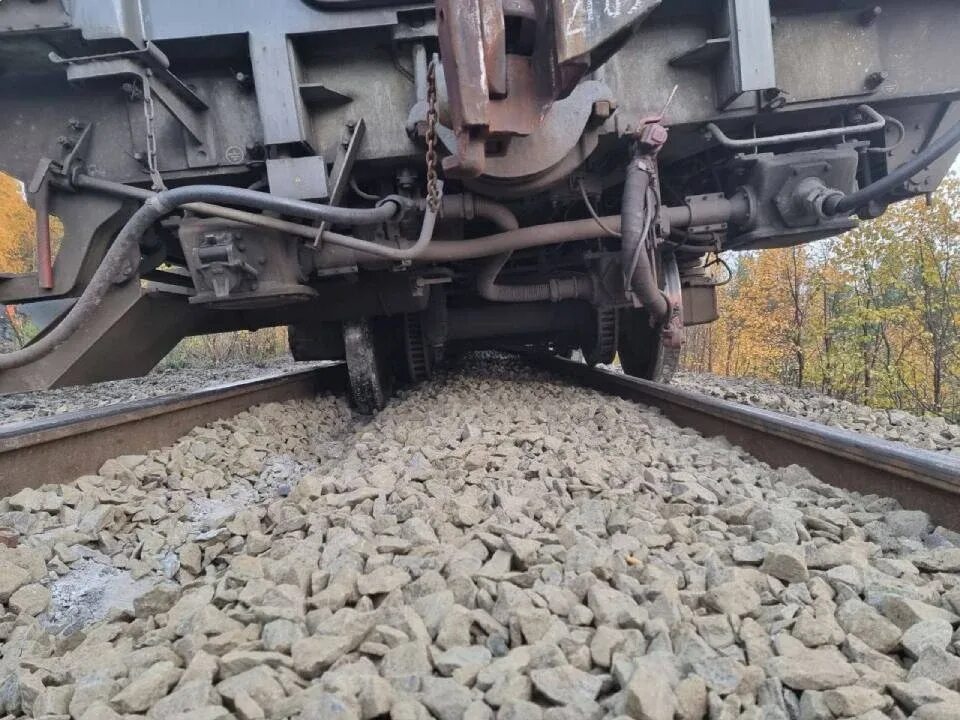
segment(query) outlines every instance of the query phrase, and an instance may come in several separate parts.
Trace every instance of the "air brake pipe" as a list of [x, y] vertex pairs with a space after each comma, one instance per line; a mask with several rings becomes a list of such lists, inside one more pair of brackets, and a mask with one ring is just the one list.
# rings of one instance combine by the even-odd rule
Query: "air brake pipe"
[[[17, 368], [45, 357], [66, 341], [94, 314], [116, 280], [131, 254], [137, 253], [140, 240], [153, 224], [176, 209], [192, 202], [230, 203], [255, 207], [259, 209], [338, 223], [365, 222], [376, 216], [384, 220], [394, 217], [400, 210], [400, 202], [388, 200], [378, 208], [362, 210], [328, 206], [280, 198], [269, 194], [223, 186], [197, 185], [164, 191], [149, 198], [125, 224], [81, 295], [63, 319], [45, 335], [23, 349], [0, 355], [0, 371]], [[431, 233], [435, 212], [425, 214], [424, 226], [430, 225]]]
[[[450, 262], [484, 257], [508, 251], [593, 239], [598, 237], [598, 226], [593, 218], [525, 227], [515, 230], [466, 240], [450, 241], [434, 240], [418, 260], [424, 262]], [[730, 222], [741, 226], [750, 219], [750, 203], [745, 194], [739, 194], [727, 199], [718, 198], [708, 205], [702, 214], [699, 204], [695, 210], [689, 206], [661, 207], [661, 218], [672, 227], [683, 228], [712, 222], [722, 222]], [[621, 231], [621, 215], [601, 216], [603, 223], [615, 231]]]
[[826, 198], [823, 205], [824, 212], [829, 215], [845, 215], [853, 212], [874, 200], [881, 199], [938, 159], [960, 142], [960, 122], [958, 122], [929, 145], [913, 159], [903, 164], [880, 180], [870, 184], [858, 191], [845, 196], [838, 192]]
[[656, 168], [655, 162], [647, 156], [640, 155], [632, 158], [627, 167], [622, 202], [622, 224], [621, 228], [623, 268], [630, 275], [626, 279], [627, 288], [637, 294], [653, 321], [659, 321], [666, 317], [670, 309], [668, 300], [658, 285], [647, 249], [645, 245], [654, 208], [650, 207], [649, 191]]
[[[44, 336], [24, 349], [0, 355], [0, 371], [18, 368], [48, 355], [75, 333], [97, 309], [126, 263], [128, 254], [136, 252], [141, 238], [155, 222], [176, 209], [209, 202], [252, 206], [264, 210], [347, 224], [371, 222], [373, 217], [392, 218], [399, 210], [398, 200], [390, 200], [374, 209], [356, 209], [328, 206], [280, 198], [263, 193], [224, 186], [199, 185], [187, 186], [150, 195], [123, 227], [80, 297], [64, 318]], [[529, 227], [463, 241], [431, 241], [416, 258], [423, 262], [451, 261], [489, 256], [512, 250], [594, 238], [597, 233], [595, 219], [591, 219]], [[280, 229], [293, 235], [315, 239], [316, 228], [246, 212], [252, 225]], [[749, 201], [743, 196], [716, 200], [716, 213], [735, 223], [741, 224], [749, 218]], [[120, 196], [135, 197], [147, 192], [79, 175], [75, 180], [76, 186]], [[690, 207], [662, 208], [663, 218], [676, 227], [687, 227], [698, 218]], [[323, 239], [334, 243], [333, 237], [363, 244], [360, 254], [379, 258], [384, 250], [404, 252], [402, 248], [390, 248], [325, 231]], [[620, 230], [620, 215], [602, 218], [610, 228]], [[435, 215], [428, 212], [423, 224], [432, 231]], [[232, 212], [215, 204], [209, 207], [218, 212]], [[375, 253], [368, 250], [369, 246], [376, 248]]]
[[[509, 251], [597, 238], [597, 222], [591, 218], [526, 227], [472, 239], [452, 241], [433, 240], [417, 258], [417, 262], [450, 262], [487, 257]], [[696, 204], [696, 209], [688, 205], [661, 208], [661, 217], [670, 227], [681, 228], [725, 222], [743, 226], [750, 219], [750, 201], [743, 192], [728, 198], [718, 198]], [[237, 221], [314, 241], [317, 228], [294, 222], [206, 203], [187, 203], [183, 208], [203, 215]], [[383, 260], [379, 252], [365, 250], [358, 252], [335, 247], [337, 238], [346, 237], [328, 231], [323, 234], [322, 242], [333, 243], [319, 252], [318, 267], [333, 267]], [[76, 187], [118, 196], [145, 200], [154, 196], [153, 192], [79, 174], [73, 181]], [[605, 225], [615, 231], [620, 231], [621, 215], [600, 217]]]
[[[74, 177], [72, 182], [75, 187], [97, 191], [113, 195], [148, 201], [158, 197], [167, 208], [164, 214], [168, 214], [179, 208], [226, 219], [245, 218], [239, 221], [269, 226], [259, 221], [272, 219], [261, 215], [239, 211], [213, 203], [244, 206], [279, 214], [346, 225], [376, 225], [395, 218], [400, 210], [399, 199], [391, 197], [375, 208], [351, 208], [326, 205], [290, 199], [262, 192], [218, 185], [191, 185], [157, 193], [81, 174]], [[314, 227], [312, 238], [317, 233]], [[187, 198], [197, 197], [196, 201]]]
[[[546, 301], [556, 302], [569, 299], [588, 299], [593, 297], [594, 287], [590, 278], [576, 277], [550, 279], [543, 282], [528, 284], [500, 285], [496, 283], [498, 276], [512, 255], [512, 250], [497, 255], [481, 269], [477, 279], [478, 294], [484, 299], [493, 302], [523, 303]], [[471, 193], [443, 197], [442, 210], [444, 217], [466, 219], [481, 218], [489, 221], [503, 231], [512, 231], [519, 228], [519, 223], [513, 212], [506, 206]]]
[[[225, 197], [217, 198], [214, 202], [246, 205], [282, 214], [326, 220], [332, 224], [353, 225], [368, 225], [381, 224], [396, 217], [400, 210], [401, 198], [396, 196], [386, 197], [376, 208], [352, 208], [325, 205], [285, 199], [268, 194], [224, 186], [186, 186], [170, 192], [186, 191], [192, 188], [216, 188], [225, 193]], [[408, 247], [391, 247], [330, 231], [322, 231], [321, 241], [344, 247], [359, 253], [367, 253], [380, 258], [400, 261], [417, 259], [432, 240], [437, 214], [426, 211], [418, 240]], [[167, 213], [179, 208], [205, 215], [249, 224], [316, 240], [317, 229], [283, 220], [205, 202], [183, 202], [171, 207]], [[128, 197], [154, 198], [159, 196], [151, 192], [81, 175], [73, 180], [77, 187]], [[271, 198], [280, 201], [278, 205], [267, 202], [264, 198]]]

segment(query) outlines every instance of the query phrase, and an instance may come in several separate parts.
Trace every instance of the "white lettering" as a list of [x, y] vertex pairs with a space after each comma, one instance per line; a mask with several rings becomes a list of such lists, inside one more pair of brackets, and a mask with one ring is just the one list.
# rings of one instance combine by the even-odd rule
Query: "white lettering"
[[585, 27], [583, 23], [579, 18], [582, 12], [584, 0], [576, 0], [573, 9], [568, 18], [565, 30], [566, 36], [572, 36], [585, 33]]

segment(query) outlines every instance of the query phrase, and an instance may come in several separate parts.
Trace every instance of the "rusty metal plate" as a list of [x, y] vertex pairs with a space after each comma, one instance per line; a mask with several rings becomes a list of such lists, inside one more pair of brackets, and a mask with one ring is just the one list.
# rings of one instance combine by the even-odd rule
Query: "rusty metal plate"
[[[602, 82], [590, 80], [579, 84], [569, 96], [553, 104], [539, 120], [538, 127], [528, 135], [511, 139], [507, 153], [500, 156], [487, 156], [484, 176], [501, 180], [514, 180], [529, 177], [545, 171], [562, 161], [580, 141], [586, 131], [594, 103], [603, 100], [613, 101], [613, 94]], [[437, 129], [440, 139], [448, 149], [456, 148], [456, 138], [451, 130], [442, 125]], [[530, 102], [530, 108], [538, 109]]]
[[646, 17], [661, 4], [661, 0], [554, 0], [556, 23], [557, 49], [558, 62], [563, 63], [590, 53], [592, 50]]

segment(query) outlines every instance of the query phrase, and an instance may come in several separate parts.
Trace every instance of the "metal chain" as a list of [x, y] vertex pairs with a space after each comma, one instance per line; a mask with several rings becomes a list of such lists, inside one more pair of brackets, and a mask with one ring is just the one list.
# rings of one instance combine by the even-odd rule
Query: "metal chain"
[[436, 77], [436, 60], [432, 60], [428, 68], [427, 115], [427, 126], [425, 136], [427, 149], [426, 154], [427, 200], [428, 206], [432, 212], [439, 212], [441, 195], [437, 166], [437, 134], [436, 130], [438, 122]]
[[161, 191], [166, 189], [159, 170], [158, 151], [155, 120], [155, 107], [152, 88], [150, 83], [151, 71], [142, 78], [144, 114], [145, 118], [147, 142], [146, 155], [147, 165], [154, 191]]

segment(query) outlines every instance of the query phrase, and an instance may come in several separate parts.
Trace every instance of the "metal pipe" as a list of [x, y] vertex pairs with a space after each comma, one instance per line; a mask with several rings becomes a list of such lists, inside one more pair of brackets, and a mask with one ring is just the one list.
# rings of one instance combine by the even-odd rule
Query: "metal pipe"
[[[509, 251], [494, 257], [480, 272], [477, 279], [478, 292], [481, 297], [492, 302], [522, 303], [548, 301], [555, 302], [571, 299], [589, 299], [593, 297], [594, 289], [592, 279], [575, 277], [549, 280], [540, 283], [509, 285], [497, 285], [496, 280], [513, 253]], [[506, 206], [470, 193], [444, 197], [443, 213], [450, 217], [470, 218], [479, 217], [490, 221], [503, 231], [507, 232], [519, 229], [519, 224], [513, 212]]]
[[573, 299], [592, 300], [595, 290], [593, 280], [589, 277], [580, 277], [552, 278], [539, 283], [510, 285], [499, 285], [495, 283], [503, 268], [512, 256], [512, 251], [497, 256], [481, 270], [477, 280], [478, 292], [482, 298], [492, 302], [505, 303], [521, 303], [547, 301], [554, 302]]
[[562, 333], [576, 337], [591, 326], [594, 318], [592, 308], [586, 303], [572, 300], [558, 303], [538, 302], [510, 305], [490, 305], [456, 308], [450, 308], [448, 312], [448, 341], [504, 338], [542, 334]]
[[870, 184], [858, 191], [846, 196], [834, 195], [826, 198], [823, 205], [824, 212], [829, 215], [849, 214], [873, 200], [882, 198], [937, 160], [960, 142], [960, 121], [934, 141], [914, 158], [880, 180]]
[[54, 288], [54, 283], [50, 229], [49, 205], [50, 193], [48, 180], [44, 179], [40, 184], [34, 196], [35, 219], [36, 229], [36, 261], [38, 273], [38, 284], [41, 289], [50, 290]]
[[632, 158], [627, 167], [622, 202], [622, 255], [628, 290], [635, 292], [650, 316], [651, 322], [658, 322], [665, 318], [670, 308], [668, 300], [658, 285], [646, 243], [650, 232], [655, 209], [652, 204], [656, 201], [648, 197], [656, 169], [656, 164], [650, 157], [640, 155]]
[[[335, 224], [378, 224], [394, 218], [400, 209], [400, 199], [392, 196], [385, 199], [375, 208], [347, 208], [289, 200], [266, 194], [222, 186], [186, 186], [170, 192], [188, 191], [192, 188], [207, 188], [208, 192], [197, 196], [217, 197], [218, 201], [252, 205], [270, 211], [328, 221]], [[390, 260], [411, 260], [420, 256], [432, 240], [437, 214], [428, 209], [425, 213], [420, 235], [415, 243], [408, 247], [396, 248], [326, 230], [320, 231], [321, 241]], [[203, 202], [184, 202], [170, 208], [169, 213], [179, 207], [205, 215], [233, 220], [280, 231], [315, 240], [318, 233], [317, 229], [267, 216], [250, 213]], [[78, 178], [78, 186], [131, 197], [160, 197], [148, 191], [136, 190], [135, 196], [127, 185], [83, 177], [82, 181]], [[263, 198], [275, 198], [276, 203], [269, 202]]]
[[[100, 304], [118, 278], [131, 255], [139, 256], [139, 244], [142, 237], [154, 223], [177, 208], [193, 202], [203, 201], [224, 202], [248, 205], [264, 210], [303, 216], [316, 220], [329, 220], [333, 222], [348, 222], [355, 215], [340, 208], [290, 200], [252, 191], [220, 186], [197, 185], [163, 191], [147, 199], [123, 227], [76, 303], [56, 326], [35, 342], [20, 350], [0, 355], [0, 371], [16, 368], [38, 360], [52, 352], [84, 325]], [[383, 206], [360, 213], [357, 217], [383, 216], [387, 207], [391, 218], [400, 208], [399, 201], [388, 201]], [[432, 231], [435, 214], [428, 212], [423, 225]]]
[[[496, 280], [513, 253], [509, 251], [494, 257], [480, 272], [477, 279], [478, 295], [491, 302], [523, 303], [547, 301], [556, 302], [569, 299], [589, 299], [593, 297], [594, 287], [591, 278], [574, 277], [549, 280], [537, 283], [512, 285], [497, 285]], [[469, 219], [476, 217], [486, 219], [505, 232], [518, 229], [519, 223], [513, 212], [504, 205], [471, 193], [444, 197], [442, 211], [445, 216]]]
[[726, 147], [734, 149], [745, 149], [786, 143], [803, 142], [846, 135], [859, 134], [876, 131], [885, 128], [886, 120], [883, 116], [868, 105], [858, 105], [856, 109], [871, 118], [871, 122], [853, 126], [848, 126], [754, 138], [730, 138], [714, 123], [707, 123], [706, 128], [711, 135], [719, 142]]
[[[109, 194], [144, 200], [159, 197], [163, 198], [162, 202], [170, 204], [168, 213], [179, 208], [193, 210], [199, 206], [203, 214], [236, 220], [239, 216], [259, 220], [256, 224], [267, 225], [259, 221], [263, 217], [249, 212], [238, 216], [238, 212], [220, 204], [238, 205], [275, 213], [317, 220], [322, 220], [341, 225], [370, 225], [379, 224], [395, 218], [400, 210], [399, 199], [391, 197], [375, 208], [350, 208], [313, 203], [285, 198], [267, 193], [219, 185], [192, 185], [157, 193], [79, 174], [73, 181], [76, 187], [100, 191]], [[178, 198], [196, 198], [196, 200], [182, 200]]]
[[[434, 239], [417, 258], [417, 262], [450, 262], [493, 256], [508, 251], [592, 239], [598, 236], [598, 224], [593, 218], [532, 226], [467, 240], [447, 241]], [[709, 203], [698, 203], [695, 210], [689, 206], [665, 207], [661, 209], [661, 217], [671, 228], [725, 222], [741, 225], [748, 221], [750, 214], [749, 200], [745, 194], [740, 193], [727, 199], [719, 198]], [[198, 214], [242, 222], [312, 240], [316, 237], [317, 228], [289, 221], [205, 203], [189, 203], [181, 206]], [[319, 251], [317, 264], [322, 267], [334, 267], [383, 260], [379, 250], [385, 246], [376, 245], [377, 252], [365, 247], [359, 251], [325, 247]], [[154, 193], [120, 184], [79, 175], [74, 183], [78, 187], [138, 199], [152, 198]], [[606, 226], [615, 231], [620, 232], [621, 215], [609, 215], [600, 218]], [[325, 231], [320, 242], [325, 242], [331, 233]]]
[[[530, 284], [500, 285], [496, 283], [498, 276], [512, 255], [512, 250], [494, 257], [480, 272], [477, 279], [478, 295], [491, 302], [502, 302], [522, 303], [548, 301], [555, 302], [570, 299], [591, 299], [594, 293], [593, 281], [589, 278], [571, 277]], [[445, 197], [443, 211], [447, 216], [467, 218], [479, 217], [490, 221], [503, 231], [518, 230], [519, 222], [513, 212], [506, 206], [470, 193], [465, 193], [461, 195]]]
[[438, 213], [428, 207], [425, 212], [418, 239], [411, 246], [399, 248], [390, 247], [357, 238], [328, 231], [322, 231], [322, 241], [338, 245], [350, 249], [374, 254], [382, 258], [400, 261], [418, 259], [429, 246], [432, 240]]
[[[598, 237], [598, 225], [593, 218], [530, 226], [511, 231], [466, 240], [452, 241], [435, 240], [419, 259], [423, 262], [449, 262], [487, 257], [509, 251], [592, 239]], [[749, 203], [744, 196], [738, 195], [728, 199], [719, 199], [709, 207], [711, 217], [723, 217], [725, 221], [740, 225], [749, 219]], [[703, 224], [696, 211], [687, 206], [661, 208], [661, 217], [672, 227], [686, 227]], [[620, 214], [600, 217], [606, 226], [618, 232], [622, 232]]]
[[[316, 236], [317, 228], [269, 216], [207, 203], [196, 202], [183, 205], [183, 209], [199, 215], [235, 221], [314, 240]], [[153, 191], [147, 190], [84, 175], [77, 175], [72, 183], [74, 187], [119, 197], [124, 197], [143, 201], [155, 196]]]
[[[507, 206], [472, 193], [461, 193], [463, 194], [443, 196], [441, 210], [441, 216], [469, 220], [476, 218], [481, 218], [489, 221], [504, 231], [513, 230], [519, 228], [519, 223], [515, 215]], [[419, 203], [421, 209], [425, 209], [426, 201], [422, 199]]]

